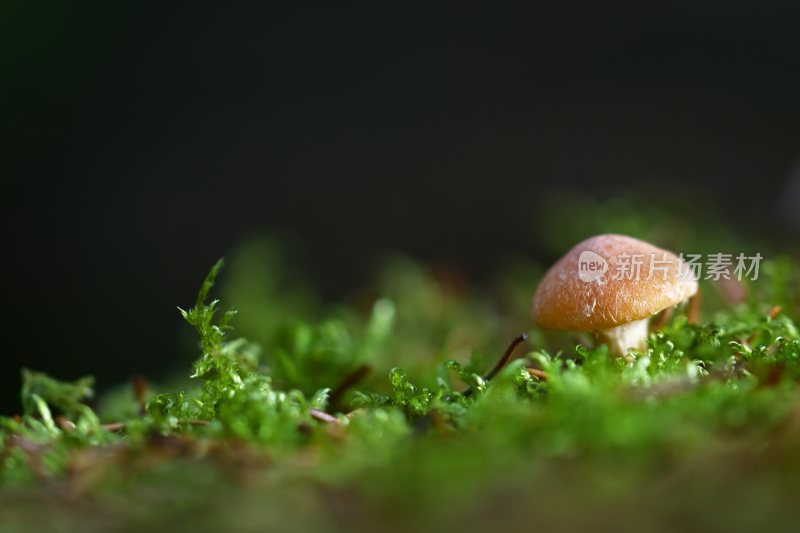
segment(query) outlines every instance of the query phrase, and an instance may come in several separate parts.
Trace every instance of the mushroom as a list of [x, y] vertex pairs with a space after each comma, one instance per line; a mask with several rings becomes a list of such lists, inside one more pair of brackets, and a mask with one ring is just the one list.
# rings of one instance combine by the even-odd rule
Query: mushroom
[[648, 333], [648, 321], [650, 317], [693, 296], [698, 290], [697, 281], [683, 261], [674, 254], [638, 239], [622, 235], [602, 234], [588, 239], [578, 244], [550, 268], [535, 291], [532, 306], [533, 318], [542, 328], [594, 333], [610, 346], [611, 353], [624, 356], [630, 348], [641, 349], [645, 347]]

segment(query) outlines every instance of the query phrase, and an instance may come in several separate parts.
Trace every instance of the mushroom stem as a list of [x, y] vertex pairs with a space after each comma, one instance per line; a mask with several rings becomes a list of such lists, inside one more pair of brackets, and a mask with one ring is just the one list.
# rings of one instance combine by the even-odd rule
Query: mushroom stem
[[600, 331], [599, 334], [603, 341], [609, 346], [610, 350], [613, 355], [624, 356], [627, 352], [629, 348], [641, 349], [645, 347], [648, 334], [648, 318], [642, 319], [623, 324], [619, 326], [605, 330]]

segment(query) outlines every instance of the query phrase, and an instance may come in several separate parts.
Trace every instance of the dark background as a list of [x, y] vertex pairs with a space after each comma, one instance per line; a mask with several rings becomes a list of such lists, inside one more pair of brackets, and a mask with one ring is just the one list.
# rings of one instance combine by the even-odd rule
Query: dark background
[[491, 4], [491, 10], [454, 6], [416, 10], [408, 4], [322, 7], [299, 2], [283, 7], [146, 7], [115, 2], [76, 5], [66, 2], [5, 4], [0, 35], [2, 50], [3, 162], [3, 320], [0, 404], [3, 412], [16, 412], [20, 365], [71, 378], [93, 372], [105, 386], [139, 373], [157, 375], [176, 349], [176, 304], [190, 305], [203, 274], [241, 235], [264, 226], [291, 230], [305, 244], [309, 270], [327, 298], [336, 299], [361, 282], [372, 249], [394, 247], [424, 258], [456, 261], [477, 281], [505, 251], [541, 254], [530, 242], [531, 214], [542, 188], [556, 184], [607, 197], [647, 179], [690, 191], [699, 185], [715, 193], [740, 223], [776, 224], [777, 202], [800, 148], [800, 18], [795, 8], [684, 2], [609, 13], [606, 7], [514, 10]]

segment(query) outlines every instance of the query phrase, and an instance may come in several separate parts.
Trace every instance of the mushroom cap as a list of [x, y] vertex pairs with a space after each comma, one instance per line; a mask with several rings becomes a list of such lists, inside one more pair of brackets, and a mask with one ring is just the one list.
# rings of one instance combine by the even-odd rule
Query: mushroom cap
[[534, 294], [532, 306], [533, 318], [541, 327], [574, 331], [601, 331], [651, 316], [688, 298], [697, 292], [698, 285], [685, 263], [674, 254], [638, 239], [622, 235], [604, 234], [587, 239], [576, 245], [546, 273]]

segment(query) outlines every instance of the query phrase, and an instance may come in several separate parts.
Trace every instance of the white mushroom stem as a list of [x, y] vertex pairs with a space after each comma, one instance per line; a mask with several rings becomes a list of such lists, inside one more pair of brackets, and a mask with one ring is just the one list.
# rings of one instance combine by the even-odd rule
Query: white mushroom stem
[[612, 354], [622, 356], [626, 355], [629, 348], [641, 349], [645, 348], [648, 335], [648, 318], [643, 319], [634, 321], [609, 329], [600, 331], [599, 334], [608, 345]]

